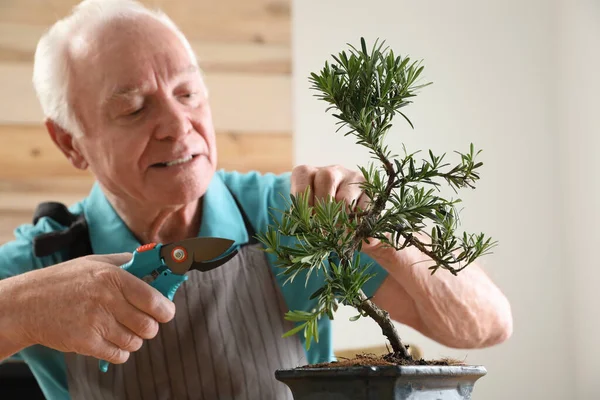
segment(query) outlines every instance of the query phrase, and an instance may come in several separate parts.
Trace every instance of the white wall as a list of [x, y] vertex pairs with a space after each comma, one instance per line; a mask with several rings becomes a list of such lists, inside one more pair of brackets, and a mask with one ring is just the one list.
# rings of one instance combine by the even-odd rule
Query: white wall
[[561, 0], [559, 4], [560, 26], [560, 65], [562, 73], [557, 82], [562, 106], [560, 110], [560, 136], [564, 224], [569, 236], [565, 243], [563, 268], [571, 273], [570, 279], [572, 316], [567, 323], [573, 326], [573, 335], [568, 339], [569, 350], [576, 354], [575, 386], [577, 390], [577, 399], [600, 399], [600, 381], [598, 377], [600, 370], [600, 324], [599, 320], [600, 294], [600, 262], [596, 254], [600, 241], [600, 208], [600, 161], [598, 154], [600, 147], [600, 124], [598, 117], [600, 82], [600, 2], [592, 0]]
[[[574, 399], [569, 391], [575, 382], [575, 373], [569, 369], [578, 356], [587, 356], [596, 339], [576, 329], [585, 328], [600, 332], [597, 322], [583, 319], [600, 304], [584, 306], [599, 281], [588, 281], [588, 271], [598, 266], [597, 260], [584, 252], [593, 242], [578, 246], [567, 241], [578, 231], [599, 243], [592, 221], [597, 221], [598, 190], [590, 197], [577, 198], [595, 178], [591, 171], [562, 188], [559, 184], [564, 171], [579, 173], [581, 164], [597, 170], [597, 158], [593, 157], [599, 138], [590, 136], [591, 122], [578, 119], [579, 108], [592, 109], [594, 91], [580, 99], [570, 79], [567, 83], [557, 78], [567, 72], [592, 73], [592, 65], [580, 69], [561, 59], [559, 51], [568, 49], [579, 63], [588, 47], [571, 48], [572, 41], [591, 33], [576, 27], [585, 18], [584, 5], [566, 22], [555, 2], [536, 0], [413, 2], [397, 0], [347, 1], [296, 0], [293, 7], [295, 163], [322, 165], [338, 163], [352, 168], [369, 160], [365, 151], [348, 138], [335, 134], [334, 118], [324, 113], [325, 105], [314, 97], [306, 76], [319, 69], [332, 53], [345, 49], [347, 41], [357, 45], [362, 35], [371, 43], [377, 37], [384, 39], [396, 52], [424, 60], [425, 78], [435, 83], [421, 93], [407, 111], [416, 127], [414, 131], [399, 119], [387, 142], [400, 151], [403, 141], [409, 150], [430, 149], [440, 152], [466, 151], [471, 141], [484, 150], [482, 178], [475, 191], [461, 193], [465, 209], [462, 214], [463, 228], [470, 232], [483, 231], [500, 241], [498, 249], [480, 261], [512, 302], [515, 323], [513, 337], [503, 345], [479, 351], [459, 351], [445, 348], [400, 325], [399, 330], [409, 342], [421, 344], [428, 359], [448, 355], [486, 366], [489, 374], [478, 383], [475, 394], [476, 399]], [[334, 326], [337, 349], [385, 343], [378, 328], [368, 320], [351, 323], [345, 320], [351, 313], [340, 313]], [[599, 368], [576, 380], [591, 385]], [[578, 127], [577, 142], [566, 136]], [[574, 101], [565, 107], [561, 94]], [[598, 357], [584, 365], [597, 367]], [[581, 306], [573, 319], [571, 306]], [[590, 0], [587, 13], [597, 10]], [[573, 298], [570, 283], [580, 293]], [[578, 158], [583, 146], [587, 160]], [[576, 218], [573, 223], [567, 223], [572, 213]], [[572, 190], [575, 195], [565, 194], [565, 188]], [[600, 389], [593, 388], [597, 399]], [[572, 7], [564, 0], [562, 7]]]

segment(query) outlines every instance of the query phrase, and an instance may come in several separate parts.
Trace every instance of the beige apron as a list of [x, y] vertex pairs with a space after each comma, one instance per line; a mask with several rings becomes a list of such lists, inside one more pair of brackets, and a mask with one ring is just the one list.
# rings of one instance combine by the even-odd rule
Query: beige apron
[[174, 297], [176, 316], [171, 322], [161, 325], [158, 335], [145, 343], [139, 351], [132, 353], [126, 364], [110, 365], [106, 373], [99, 372], [98, 359], [65, 353], [69, 391], [72, 399], [98, 400], [121, 399], [129, 400], [196, 399], [214, 399], [283, 400], [292, 398], [288, 388], [273, 377], [276, 369], [297, 367], [306, 363], [305, 352], [297, 336], [282, 339], [282, 335], [293, 326], [282, 318], [287, 308], [264, 253], [256, 243], [241, 247], [238, 255], [220, 267], [207, 272], [189, 271], [189, 280], [182, 284]]

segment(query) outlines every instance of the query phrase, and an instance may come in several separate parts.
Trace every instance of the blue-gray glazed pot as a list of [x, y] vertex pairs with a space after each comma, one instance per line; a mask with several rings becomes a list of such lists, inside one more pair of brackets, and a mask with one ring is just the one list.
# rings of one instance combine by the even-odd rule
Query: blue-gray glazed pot
[[471, 400], [475, 382], [487, 373], [486, 369], [482, 366], [431, 366], [359, 366], [351, 367], [301, 368], [276, 371], [275, 375], [278, 380], [286, 384], [291, 390], [294, 400]]

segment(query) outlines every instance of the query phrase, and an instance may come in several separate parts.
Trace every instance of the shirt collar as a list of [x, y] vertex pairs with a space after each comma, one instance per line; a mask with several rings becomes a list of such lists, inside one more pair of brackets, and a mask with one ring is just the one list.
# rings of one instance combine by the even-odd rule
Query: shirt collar
[[[104, 254], [126, 252], [132, 252], [141, 245], [105, 196], [99, 184], [95, 181], [89, 196], [83, 201], [83, 207], [89, 230], [90, 240], [94, 254]], [[241, 213], [231, 193], [217, 172], [213, 177], [203, 198], [202, 211], [202, 220], [198, 237], [220, 237], [234, 240], [236, 246], [246, 243], [249, 238]]]

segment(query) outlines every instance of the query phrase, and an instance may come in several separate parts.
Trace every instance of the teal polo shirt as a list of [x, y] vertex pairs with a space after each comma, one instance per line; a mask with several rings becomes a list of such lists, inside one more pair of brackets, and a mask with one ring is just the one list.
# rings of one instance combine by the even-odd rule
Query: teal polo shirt
[[[238, 199], [256, 232], [264, 232], [279, 214], [276, 210], [286, 209], [291, 185], [289, 173], [279, 175], [254, 172], [245, 173], [218, 171], [212, 179], [204, 198], [201, 227], [198, 236], [211, 236], [228, 238], [235, 241], [235, 246], [245, 245], [249, 240], [242, 216], [232, 194]], [[87, 197], [68, 208], [75, 214], [84, 213], [88, 225], [91, 244], [94, 254], [133, 252], [140, 244], [110, 204], [99, 186], [96, 182]], [[35, 236], [45, 233], [65, 229], [65, 227], [48, 218], [43, 218], [34, 225], [28, 224], [19, 226], [15, 231], [15, 240], [0, 247], [0, 279], [65, 261], [65, 255], [60, 253], [45, 257], [37, 257], [33, 254], [32, 241]], [[27, 362], [48, 399], [69, 399], [63, 353], [40, 345], [36, 345], [23, 350], [15, 356]], [[307, 299], [323, 282], [323, 274], [311, 274], [308, 281], [301, 275], [291, 283], [283, 285], [282, 269], [275, 267], [274, 256], [267, 254], [269, 262], [289, 309], [310, 311], [317, 301]], [[319, 343], [312, 343], [306, 354], [308, 363], [315, 363], [334, 360], [331, 322], [326, 318], [319, 321]], [[388, 273], [378, 265], [373, 262], [371, 268], [377, 275], [363, 287], [367, 296], [372, 296]], [[297, 337], [305, 344], [303, 333], [299, 332]], [[364, 255], [360, 255], [364, 262], [373, 261]]]

